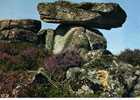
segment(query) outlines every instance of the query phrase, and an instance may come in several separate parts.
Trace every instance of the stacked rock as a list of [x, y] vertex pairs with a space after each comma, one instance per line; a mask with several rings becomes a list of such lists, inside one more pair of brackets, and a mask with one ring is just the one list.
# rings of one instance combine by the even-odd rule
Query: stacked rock
[[93, 28], [97, 27], [98, 28], [109, 29], [122, 26], [122, 25], [125, 21], [126, 17], [126, 13], [123, 10], [118, 4], [112, 3], [89, 3], [73, 4], [69, 2], [63, 1], [52, 3], [41, 3], [38, 5], [38, 9], [40, 16], [42, 20], [51, 23], [62, 23], [73, 24]]
[[[34, 59], [36, 59], [35, 56], [36, 56], [40, 53], [35, 53], [39, 51], [36, 47], [37, 47], [37, 38], [38, 40], [37, 34], [38, 32], [41, 28], [41, 22], [37, 20], [29, 19], [6, 19], [4, 20], [0, 20], [0, 62], [1, 70], [8, 71], [15, 69], [31, 69], [35, 67], [35, 65], [33, 65], [33, 63], [38, 61], [33, 61], [33, 60]], [[31, 59], [33, 62], [31, 64]], [[31, 58], [32, 55], [32, 57], [33, 59], [32, 60]], [[24, 54], [24, 58], [23, 56]]]
[[[59, 23], [60, 25], [55, 29], [44, 29], [40, 31], [41, 27], [41, 22], [37, 20], [29, 19], [25, 19], [15, 20], [11, 19], [5, 20], [0, 20], [0, 87], [0, 97], [18, 97], [31, 96], [40, 97], [44, 96], [51, 97], [58, 96], [62, 97], [65, 96], [72, 97], [76, 96], [81, 97], [107, 97], [140, 96], [140, 66], [134, 66], [121, 62], [118, 58], [111, 54], [107, 49], [107, 42], [105, 38], [101, 32], [96, 29], [108, 29], [114, 28], [121, 27], [125, 21], [127, 16], [123, 9], [119, 5], [115, 3], [79, 3], [81, 4], [66, 2], [68, 1], [57, 1], [53, 3], [42, 3], [38, 4], [38, 9], [41, 19], [46, 22], [51, 23]], [[43, 48], [39, 48], [39, 46], [43, 46], [47, 52]], [[52, 75], [51, 78], [48, 76]]]
[[[125, 22], [126, 18], [126, 14], [123, 10], [118, 4], [112, 3], [82, 3], [80, 4], [72, 3], [64, 1], [57, 1], [59, 2], [49, 3], [41, 3], [38, 5], [38, 9], [40, 16], [41, 19], [46, 22], [51, 23], [58, 23], [60, 24], [55, 31], [51, 30], [51, 32], [46, 30], [40, 32], [40, 34], [44, 37], [43, 32], [47, 34], [46, 39], [46, 46], [49, 50], [54, 49], [52, 50], [54, 54], [57, 54], [63, 51], [66, 47], [72, 48], [70, 47], [82, 48], [82, 51], [86, 52], [89, 51], [101, 49], [106, 49], [107, 45], [107, 42], [102, 33], [95, 29], [98, 29], [96, 28], [103, 29], [109, 29], [119, 27]], [[51, 42], [53, 45], [54, 46], [50, 46]], [[53, 39], [53, 43], [52, 43], [52, 39]]]
[[[45, 42], [45, 46], [47, 50], [53, 54], [60, 54], [67, 49], [71, 50], [75, 49], [80, 52], [80, 56], [88, 62], [80, 66], [74, 66], [68, 69], [66, 73], [66, 78], [69, 83], [70, 91], [77, 96], [81, 96], [88, 95], [101, 92], [98, 96], [107, 97], [114, 97], [125, 96], [125, 94], [129, 95], [134, 92], [133, 90], [135, 86], [130, 86], [131, 93], [128, 93], [128, 87], [126, 87], [126, 83], [129, 87], [129, 81], [122, 82], [128, 74], [127, 72], [122, 75], [122, 68], [125, 66], [132, 68], [132, 66], [125, 64], [121, 62], [114, 56], [110, 52], [106, 50], [107, 42], [102, 33], [96, 29], [109, 29], [114, 28], [121, 27], [125, 21], [127, 16], [123, 9], [116, 3], [83, 3], [79, 4], [62, 1], [51, 3], [41, 3], [38, 5], [38, 9], [40, 16], [42, 20], [48, 23], [57, 23], [61, 24], [55, 30], [51, 29], [39, 31], [40, 38], [44, 38]], [[135, 83], [137, 79], [132, 76], [133, 78], [130, 83]], [[72, 59], [71, 57], [71, 61], [76, 59], [74, 54]], [[132, 69], [136, 71], [135, 67]], [[67, 52], [63, 55], [67, 55]], [[126, 79], [130, 80], [129, 78]]]
[[29, 42], [35, 42], [37, 39], [37, 33], [41, 28], [41, 22], [36, 20], [26, 19], [14, 20], [10, 19], [8, 20], [0, 20], [0, 38], [1, 42], [3, 39], [3, 41], [16, 42], [20, 41], [24, 42], [28, 41]]
[[[66, 2], [68, 1], [57, 1], [53, 3], [42, 3], [38, 4], [38, 9], [41, 19], [46, 22], [51, 23], [59, 23], [60, 25], [55, 29], [44, 29], [40, 31], [41, 27], [41, 22], [37, 20], [28, 19], [12, 20], [0, 20], [0, 86], [1, 84], [0, 93], [0, 97], [30, 97], [28, 96], [43, 97], [41, 96], [52, 97], [56, 96], [62, 97], [66, 96], [67, 97], [73, 96], [84, 97], [107, 97], [140, 96], [140, 66], [134, 66], [121, 62], [118, 58], [111, 54], [107, 49], [107, 42], [105, 38], [101, 32], [96, 29], [108, 29], [114, 28], [121, 27], [125, 21], [127, 16], [123, 9], [119, 5], [115, 3], [79, 3], [81, 4]], [[47, 53], [41, 48], [38, 46], [44, 46]]]

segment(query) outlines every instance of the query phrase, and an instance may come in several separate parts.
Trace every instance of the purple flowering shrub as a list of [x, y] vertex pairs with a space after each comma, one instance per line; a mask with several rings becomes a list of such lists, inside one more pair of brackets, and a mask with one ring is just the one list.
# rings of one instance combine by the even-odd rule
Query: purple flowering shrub
[[47, 71], [51, 73], [55, 72], [55, 70], [56, 70], [58, 66], [58, 62], [55, 56], [48, 56], [50, 57], [46, 57], [44, 60], [44, 66], [47, 70]]
[[59, 54], [50, 56], [46, 58], [45, 58], [44, 62], [44, 66], [48, 71], [52, 73], [56, 71], [59, 71], [59, 69], [63, 69], [64, 70], [69, 68], [70, 67], [79, 67], [83, 62], [82, 58], [81, 58], [78, 50], [76, 49], [67, 49], [65, 50]]
[[71, 49], [67, 49], [65, 50], [61, 53], [57, 55], [58, 62], [58, 66], [59, 64], [60, 66], [69, 68], [70, 67], [79, 67], [83, 62], [82, 57], [81, 59], [80, 54], [78, 50], [79, 49], [74, 48], [76, 49], [72, 48]]
[[79, 50], [74, 48], [68, 48], [64, 50], [60, 54], [54, 55], [46, 55], [45, 51], [43, 49], [35, 47], [36, 46], [29, 44], [31, 43], [0, 43], [0, 66], [4, 66], [0, 68], [6, 71], [7, 70], [34, 70], [44, 66], [48, 71], [48, 72], [52, 73], [60, 71], [65, 70], [70, 67], [79, 67], [82, 63], [83, 61], [81, 57], [80, 58]]
[[38, 48], [31, 47], [29, 48], [24, 49], [26, 50], [21, 51], [21, 53], [19, 55], [21, 58], [23, 62], [22, 62], [24, 66], [28, 69], [32, 69], [40, 67], [44, 66], [43, 65], [43, 60], [45, 56], [45, 54], [42, 50]]
[[10, 55], [6, 54], [8, 53], [2, 52], [0, 50], [0, 60], [5, 60], [10, 58]]
[[27, 70], [35, 69], [39, 67], [43, 66], [43, 61], [45, 54], [45, 52], [41, 49], [34, 46], [30, 44], [20, 43], [22, 44], [11, 43], [7, 44], [9, 43], [0, 43], [0, 65], [1, 70], [7, 71], [12, 70], [25, 70], [29, 69]]

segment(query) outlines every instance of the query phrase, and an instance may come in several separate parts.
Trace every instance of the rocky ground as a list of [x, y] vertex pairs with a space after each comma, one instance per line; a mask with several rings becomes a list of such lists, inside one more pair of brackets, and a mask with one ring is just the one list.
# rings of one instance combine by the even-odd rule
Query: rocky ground
[[121, 27], [125, 21], [127, 16], [125, 12], [118, 4], [112, 3], [83, 3], [79, 4], [62, 1], [51, 3], [42, 3], [38, 4], [37, 8], [40, 15], [40, 19], [48, 23], [58, 23], [60, 24], [55, 30], [51, 29], [41, 29], [41, 22], [37, 20], [29, 19], [25, 19], [17, 20], [13, 19], [3, 20], [0, 21], [0, 97], [140, 97], [140, 66], [135, 66], [124, 62], [107, 50], [107, 41], [103, 35], [98, 29], [108, 29], [114, 28]]

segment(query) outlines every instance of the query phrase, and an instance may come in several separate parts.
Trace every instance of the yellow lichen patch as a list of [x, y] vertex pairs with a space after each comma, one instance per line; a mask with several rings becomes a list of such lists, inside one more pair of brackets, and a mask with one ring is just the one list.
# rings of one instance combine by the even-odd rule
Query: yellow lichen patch
[[104, 91], [108, 89], [109, 88], [108, 79], [109, 75], [108, 71], [104, 70], [99, 70], [95, 73], [97, 74], [97, 78], [98, 78], [100, 82], [103, 87], [103, 89]]

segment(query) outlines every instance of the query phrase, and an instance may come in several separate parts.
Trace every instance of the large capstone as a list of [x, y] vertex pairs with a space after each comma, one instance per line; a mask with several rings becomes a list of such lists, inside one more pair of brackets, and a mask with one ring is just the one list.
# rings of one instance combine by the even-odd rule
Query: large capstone
[[65, 1], [57, 1], [53, 3], [42, 3], [38, 4], [38, 9], [40, 16], [41, 19], [46, 22], [51, 23], [65, 23], [70, 24], [81, 25], [87, 27], [93, 27], [105, 29], [109, 29], [118, 27], [122, 26], [122, 25], [125, 21], [127, 16], [123, 9], [118, 5], [120, 4], [112, 3], [82, 3], [80, 4], [67, 2]]

